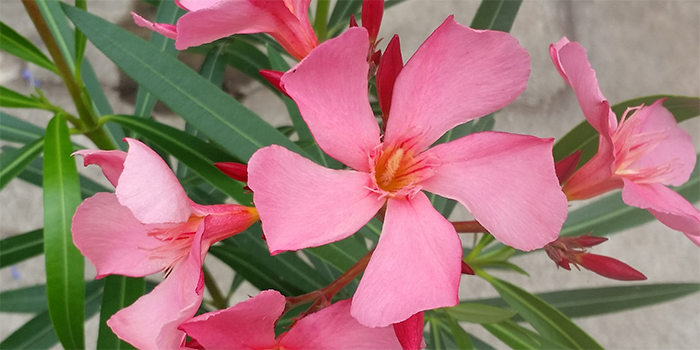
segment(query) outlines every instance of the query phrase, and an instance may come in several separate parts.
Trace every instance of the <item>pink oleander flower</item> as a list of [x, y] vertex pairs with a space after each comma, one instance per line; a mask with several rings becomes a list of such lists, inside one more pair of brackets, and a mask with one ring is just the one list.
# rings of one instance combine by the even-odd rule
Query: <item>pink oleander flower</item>
[[357, 322], [350, 314], [350, 300], [339, 301], [317, 312], [306, 316], [295, 323], [290, 330], [275, 338], [275, 324], [285, 309], [285, 297], [275, 290], [265, 290], [254, 297], [223, 310], [200, 315], [184, 323], [180, 327], [194, 340], [189, 346], [201, 349], [283, 349], [288, 350], [325, 349], [329, 350], [342, 349], [402, 349], [392, 327], [372, 328], [366, 327]]
[[132, 12], [135, 23], [140, 26], [150, 29], [172, 39], [176, 40], [175, 45], [178, 50], [182, 50], [214, 41], [235, 34], [267, 33], [271, 36], [293, 57], [300, 60], [318, 45], [318, 41], [308, 18], [309, 0], [175, 0], [177, 4], [188, 12], [179, 19], [176, 25], [153, 23]]
[[120, 338], [141, 349], [179, 348], [183, 343], [186, 334], [176, 328], [180, 323], [194, 316], [202, 300], [203, 279], [201, 269], [203, 258], [210, 245], [244, 230], [259, 218], [254, 208], [237, 205], [199, 205], [191, 201], [168, 166], [155, 152], [139, 141], [128, 138], [129, 152], [114, 151], [83, 150], [74, 153], [84, 156], [85, 165], [96, 164], [100, 166], [105, 176], [116, 188], [114, 193], [99, 193], [87, 199], [78, 207], [73, 219], [72, 230], [74, 243], [97, 269], [97, 279], [112, 274], [139, 277], [165, 271], [167, 276], [153, 291], [112, 316], [107, 323]]
[[453, 226], [434, 209], [424, 190], [457, 200], [466, 207], [485, 228], [504, 243], [523, 250], [537, 249], [556, 239], [567, 212], [567, 203], [556, 179], [551, 151], [552, 140], [498, 132], [482, 132], [429, 148], [444, 133], [457, 125], [498, 110], [512, 101], [524, 90], [529, 73], [529, 56], [513, 37], [505, 32], [472, 30], [457, 23], [450, 16], [422, 45], [396, 78], [386, 132], [383, 137], [368, 100], [368, 32], [363, 28], [351, 28], [340, 36], [322, 44], [280, 79], [285, 89], [296, 102], [316, 141], [326, 153], [351, 168], [347, 170], [328, 169], [282, 147], [273, 145], [258, 150], [249, 161], [249, 181], [271, 253], [317, 246], [340, 240], [356, 232], [386, 205], [384, 224], [378, 244], [352, 301], [352, 315], [368, 327], [385, 326], [403, 321], [422, 310], [457, 305], [463, 246]]
[[688, 180], [697, 160], [690, 135], [677, 126], [675, 118], [662, 104], [663, 98], [648, 106], [642, 106], [628, 109], [619, 122], [599, 89], [595, 72], [591, 67], [584, 48], [578, 42], [569, 42], [565, 36], [557, 43], [550, 46], [550, 56], [564, 80], [574, 89], [585, 118], [600, 134], [598, 152], [594, 157], [573, 174], [562, 188], [569, 200], [588, 199], [615, 189], [622, 188], [622, 198], [625, 203], [647, 210], [668, 227], [682, 232], [700, 247], [700, 211], [677, 193], [664, 185], [679, 186]]

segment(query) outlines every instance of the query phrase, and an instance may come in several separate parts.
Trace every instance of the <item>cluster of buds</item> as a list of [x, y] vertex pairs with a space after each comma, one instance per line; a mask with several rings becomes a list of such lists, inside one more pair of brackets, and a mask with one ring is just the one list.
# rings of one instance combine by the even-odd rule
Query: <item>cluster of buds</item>
[[573, 237], [561, 237], [545, 246], [544, 249], [549, 257], [554, 261], [557, 266], [571, 271], [570, 265], [573, 265], [580, 270], [579, 265], [595, 273], [608, 278], [625, 281], [640, 280], [646, 280], [646, 277], [640, 272], [626, 264], [613, 258], [605, 256], [587, 253], [586, 249], [607, 241], [608, 238], [592, 236], [589, 234]]

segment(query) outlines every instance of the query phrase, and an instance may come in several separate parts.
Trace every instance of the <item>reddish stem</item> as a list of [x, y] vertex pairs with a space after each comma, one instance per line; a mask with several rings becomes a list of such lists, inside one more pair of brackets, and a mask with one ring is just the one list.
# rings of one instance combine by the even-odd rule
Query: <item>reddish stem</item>
[[479, 222], [475, 221], [462, 221], [460, 222], [451, 222], [455, 229], [459, 233], [488, 233], [488, 230], [483, 227]]

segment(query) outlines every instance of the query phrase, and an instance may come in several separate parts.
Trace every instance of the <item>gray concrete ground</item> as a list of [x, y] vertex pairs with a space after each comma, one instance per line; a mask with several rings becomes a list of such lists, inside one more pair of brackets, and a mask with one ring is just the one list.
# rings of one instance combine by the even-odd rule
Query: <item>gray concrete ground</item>
[[[700, 1], [524, 1], [512, 32], [532, 56], [532, 71], [527, 91], [511, 105], [497, 115], [496, 130], [533, 134], [542, 137], [559, 137], [583, 119], [574, 95], [558, 75], [548, 58], [548, 45], [565, 35], [583, 45], [598, 76], [603, 93], [613, 103], [640, 96], [663, 93], [700, 96]], [[575, 320], [605, 347], [613, 349], [700, 349], [700, 296], [696, 294], [673, 302], [622, 313]], [[595, 253], [616, 257], [645, 273], [649, 283], [678, 282], [700, 282], [700, 255], [697, 248], [681, 234], [655, 222], [613, 236], [610, 241], [595, 249]], [[409, 0], [386, 12], [380, 37], [390, 38], [395, 32], [401, 36], [404, 58], [408, 58], [428, 35], [450, 14], [454, 14], [458, 22], [468, 25], [480, 1], [424, 0]], [[557, 270], [541, 251], [514, 260], [529, 272], [531, 277], [510, 274], [504, 275], [508, 280], [533, 292], [623, 284], [586, 272]], [[15, 180], [0, 193], [0, 234], [3, 238], [43, 226], [40, 189]], [[20, 73], [27, 67], [41, 80], [47, 96], [61, 106], [70, 107], [71, 103], [58, 78], [36, 67], [28, 67], [13, 57], [0, 52], [0, 84], [21, 92], [30, 92]], [[87, 52], [117, 113], [131, 113], [133, 106], [119, 98], [119, 75], [116, 67], [91, 46]], [[260, 86], [241, 83], [240, 90], [246, 105], [267, 119], [280, 124], [286, 121], [285, 108]], [[0, 271], [1, 291], [41, 283], [43, 279], [43, 259], [37, 258]], [[1, 0], [0, 19], [34, 42], [40, 41], [18, 0]], [[125, 1], [89, 1], [91, 11], [113, 22], [124, 21], [132, 3]], [[496, 293], [479, 278], [463, 277], [461, 292], [463, 298], [492, 296]], [[31, 317], [27, 315], [0, 314], [0, 340], [4, 338]], [[47, 113], [28, 110], [11, 110], [13, 114], [40, 125], [45, 125], [50, 117]], [[696, 148], [700, 150], [700, 124], [697, 119], [682, 124], [693, 136]], [[95, 346], [96, 322], [94, 318], [87, 323], [89, 348]], [[466, 329], [484, 339], [494, 339], [478, 325], [465, 324]], [[226, 268], [218, 265], [216, 259], [207, 259], [224, 281], [231, 278]], [[164, 114], [159, 119], [174, 125], [182, 124], [176, 116]], [[247, 286], [237, 300], [256, 292]], [[467, 217], [466, 211], [461, 209], [454, 217]], [[500, 348], [506, 348], [505, 344], [493, 341]], [[100, 174], [92, 168], [92, 175]], [[88, 266], [88, 274], [95, 274]]]

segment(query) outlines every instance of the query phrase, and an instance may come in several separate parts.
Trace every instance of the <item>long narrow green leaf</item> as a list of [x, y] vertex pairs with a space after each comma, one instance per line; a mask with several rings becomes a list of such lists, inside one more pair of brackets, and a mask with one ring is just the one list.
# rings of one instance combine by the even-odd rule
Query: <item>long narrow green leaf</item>
[[29, 143], [35, 141], [35, 140], [44, 136], [45, 130], [42, 128], [33, 124], [20, 119], [16, 117], [0, 111], [0, 139], [7, 141], [22, 143]]
[[476, 29], [488, 29], [509, 32], [516, 17], [522, 0], [482, 0], [482, 1], [471, 23], [470, 27]]
[[469, 336], [464, 329], [460, 326], [458, 322], [448, 314], [446, 316], [452, 336], [456, 344], [458, 349], [463, 350], [471, 350], [475, 348]]
[[40, 229], [28, 232], [0, 240], [0, 269], [33, 257], [39, 255], [43, 252], [43, 229]]
[[84, 258], [72, 242], [71, 227], [72, 217], [81, 200], [79, 179], [74, 160], [71, 156], [73, 148], [65, 119], [58, 114], [48, 124], [44, 149], [43, 201], [44, 205], [44, 246], [49, 309], [54, 329], [65, 349], [84, 348], [84, 335], [83, 324], [85, 311], [84, 306], [85, 297], [84, 290]]
[[[163, 23], [174, 24], [180, 16], [184, 15], [184, 10], [178, 7], [176, 2], [172, 1], [159, 1], [158, 10], [156, 14], [155, 23]], [[134, 111], [134, 115], [142, 117], [148, 117], [151, 113], [158, 99], [140, 85], [137, 90], [137, 96]], [[178, 52], [174, 45], [174, 40], [152, 31], [150, 39], [150, 43], [165, 54], [175, 57]]]
[[145, 118], [116, 115], [104, 117], [106, 120], [115, 122], [142, 135], [160, 147], [166, 150], [197, 174], [245, 206], [252, 203], [252, 196], [248, 193], [244, 193], [242, 184], [225, 175], [214, 166], [214, 162], [236, 161], [236, 159], [198, 138], [187, 133]]
[[97, 344], [97, 349], [135, 349], [132, 345], [118, 338], [106, 324], [107, 320], [114, 314], [121, 309], [130, 305], [145, 293], [145, 282], [144, 278], [134, 278], [116, 275], [110, 275], [105, 278], [104, 294], [100, 311], [100, 320]]
[[45, 107], [44, 103], [36, 97], [28, 96], [19, 93], [4, 87], [0, 86], [0, 107], [17, 108], [27, 108], [44, 109]]
[[58, 70], [52, 61], [45, 55], [32, 43], [4, 23], [0, 21], [0, 50], [4, 51], [10, 54], [49, 70], [57, 74], [58, 74]]
[[228, 95], [210, 83], [176, 59], [162, 53], [156, 48], [130, 33], [98, 17], [62, 3], [66, 13], [78, 28], [82, 30], [93, 44], [130, 76], [156, 96], [173, 110], [208, 136], [208, 138], [242, 160], [246, 160], [259, 148], [273, 144], [278, 144], [298, 153], [303, 153], [298, 147], [278, 131]]
[[[556, 142], [554, 146], [553, 151], [555, 161], [560, 160], [577, 150], [582, 150], [581, 158], [578, 165], [581, 166], [594, 156], [597, 151], [599, 135], [597, 131], [584, 120]], [[633, 99], [621, 102], [611, 107], [619, 120], [628, 107], [636, 107], [643, 104], [650, 105], [662, 98], [666, 98], [663, 104], [674, 116], [679, 123], [683, 121], [700, 115], [700, 98], [694, 97], [667, 95], [652, 95]]]
[[510, 320], [506, 320], [498, 323], [486, 324], [481, 325], [492, 334], [505, 343], [514, 349], [565, 349], [568, 347], [544, 337], [526, 328], [525, 328]]
[[9, 153], [4, 152], [0, 154], [0, 189], [4, 188], [7, 184], [25, 169], [34, 159], [40, 155], [44, 147], [44, 138], [40, 138], [32, 142], [13, 152]]
[[539, 332], [543, 337], [562, 344], [569, 348], [576, 349], [603, 349], [598, 343], [563, 314], [540, 298], [531, 294], [526, 291], [507, 282], [488, 275], [478, 270], [477, 274], [487, 280], [497, 291], [502, 298]]
[[[653, 284], [631, 285], [612, 287], [586, 288], [582, 289], [566, 290], [535, 294], [540, 298], [554, 307], [570, 318], [593, 316], [629, 310], [674, 300], [700, 291], [700, 283], [670, 283], [666, 284]], [[464, 302], [475, 302], [500, 307], [508, 307], [507, 303], [502, 298], [487, 298], [489, 299], [470, 300]], [[513, 320], [518, 321], [522, 320], [519, 316], [515, 316]]]
[[15, 313], [30, 313], [34, 314], [42, 312], [48, 309], [46, 297], [46, 285], [36, 285], [17, 289], [4, 291], [0, 295], [0, 300], [3, 300], [0, 304], [0, 312]]
[[[0, 343], [0, 349], [29, 349], [33, 350], [40, 349], [50, 349], [59, 342], [52, 326], [48, 309], [40, 313], [30, 320]], [[85, 283], [85, 303], [84, 308], [87, 319], [98, 312], [102, 295], [102, 279]]]
[[515, 310], [496, 307], [479, 303], [461, 303], [456, 306], [444, 309], [448, 315], [458, 320], [458, 321], [482, 324], [485, 323], [493, 323], [503, 321], [512, 317], [518, 313]]
[[[596, 236], [605, 235], [641, 225], [655, 219], [648, 211], [625, 204], [622, 200], [621, 196], [618, 192], [570, 212], [560, 234], [564, 236], [578, 235], [593, 232]], [[700, 156], [697, 157], [695, 169], [686, 183], [678, 187], [671, 188], [692, 203], [700, 202]]]
[[317, 257], [325, 261], [335, 268], [341, 271], [346, 271], [365, 255], [370, 251], [354, 237], [349, 237], [345, 239], [334, 243], [306, 249], [304, 251]]

